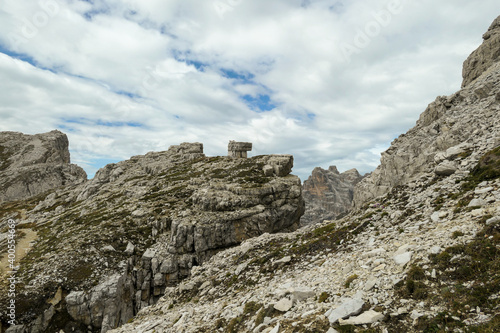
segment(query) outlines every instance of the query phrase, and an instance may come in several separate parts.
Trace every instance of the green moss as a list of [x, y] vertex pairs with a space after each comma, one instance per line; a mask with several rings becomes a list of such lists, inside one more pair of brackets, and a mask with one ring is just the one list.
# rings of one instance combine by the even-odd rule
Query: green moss
[[0, 146], [0, 171], [3, 171], [7, 169], [10, 165], [11, 164], [9, 160], [12, 155], [13, 155], [11, 151], [10, 151], [4, 146]]
[[457, 239], [456, 238], [466, 235], [463, 232], [459, 231], [454, 231], [452, 234], [451, 238], [453, 239]]
[[347, 278], [347, 279], [344, 284], [345, 289], [346, 288], [349, 288], [352, 282], [358, 278], [358, 276], [359, 275], [355, 274]]
[[496, 148], [487, 153], [479, 160], [478, 164], [474, 167], [466, 181], [462, 186], [462, 189], [465, 191], [473, 190], [478, 184], [482, 182], [496, 179], [500, 177], [500, 147], [496, 147]]
[[319, 297], [318, 302], [318, 303], [322, 303], [326, 301], [330, 295], [326, 292], [322, 292]]
[[67, 277], [69, 281], [67, 282], [71, 285], [78, 285], [87, 280], [91, 277], [93, 272], [94, 272], [94, 269], [92, 265], [83, 261], [79, 261], [81, 262], [78, 262], [67, 272], [66, 277]]
[[417, 281], [425, 279], [425, 274], [424, 270], [420, 267], [415, 265], [412, 265], [407, 274], [407, 278], [413, 280], [417, 280]]
[[262, 304], [258, 303], [254, 301], [249, 301], [251, 302], [246, 303], [244, 307], [243, 315], [247, 315], [252, 316], [261, 308], [262, 308]]
[[440, 312], [436, 317], [430, 318], [426, 316], [419, 318], [416, 327], [416, 329], [420, 332], [428, 333], [439, 332], [453, 331], [453, 329], [457, 328], [461, 328], [465, 326], [463, 323], [452, 318], [452, 316], [447, 312]]

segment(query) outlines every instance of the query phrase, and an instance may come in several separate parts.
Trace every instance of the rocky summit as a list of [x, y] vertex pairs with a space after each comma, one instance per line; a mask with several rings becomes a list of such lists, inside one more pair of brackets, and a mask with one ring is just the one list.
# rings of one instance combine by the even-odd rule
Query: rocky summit
[[363, 178], [356, 169], [353, 169], [340, 173], [335, 166], [331, 166], [326, 170], [318, 167], [313, 170], [311, 176], [303, 183], [303, 194], [306, 205], [306, 211], [304, 215], [301, 219], [301, 224], [306, 225], [321, 222], [325, 220], [334, 220], [344, 215], [350, 211], [352, 205], [355, 185]]
[[80, 183], [87, 179], [87, 175], [82, 168], [70, 163], [70, 154], [68, 148], [69, 143], [66, 135], [58, 131], [52, 131], [48, 133], [33, 135], [27, 135], [16, 132], [0, 132], [0, 186], [2, 190], [0, 194], [0, 202], [23, 199], [43, 193], [61, 186]]
[[[141, 309], [157, 302], [167, 289], [190, 275], [191, 269], [204, 263], [218, 252], [237, 245], [247, 239], [267, 233], [296, 230], [304, 210], [300, 179], [290, 174], [293, 164], [292, 155], [271, 155], [248, 158], [218, 157], [205, 157], [201, 143], [184, 143], [165, 152], [156, 152], [134, 157], [126, 161], [108, 165], [97, 172], [94, 178], [81, 184], [54, 189], [34, 198], [4, 203], [0, 207], [2, 221], [12, 218], [19, 221], [17, 239], [21, 243], [29, 237], [32, 245], [29, 252], [22, 258], [17, 276], [18, 281], [16, 303], [19, 324], [15, 332], [105, 332], [129, 321]], [[6, 281], [2, 279], [1, 303], [7, 302]], [[2, 322], [7, 323], [5, 309], [2, 309]]]
[[[500, 68], [498, 59], [498, 18], [484, 36], [484, 43], [464, 64], [464, 87], [453, 95], [439, 97], [422, 113], [415, 127], [395, 140], [382, 157], [380, 167], [361, 180], [354, 169], [342, 177], [334, 167], [327, 171], [318, 168], [304, 186], [311, 203], [306, 206], [321, 221], [325, 209], [338, 206], [327, 198], [343, 199], [342, 208], [352, 199], [353, 207], [344, 217], [298, 227], [305, 207], [299, 178], [290, 174], [294, 162], [291, 155], [246, 156], [252, 144], [230, 142], [227, 157], [205, 157], [201, 143], [185, 143], [163, 152], [153, 152], [102, 168], [92, 180], [54, 188], [30, 198], [0, 203], [2, 248], [6, 248], [7, 218], [19, 220], [16, 238], [30, 250], [22, 256], [19, 267], [16, 303], [19, 325], [9, 327], [6, 332], [214, 333], [388, 332], [498, 332], [500, 321]], [[6, 304], [8, 283], [2, 278], [1, 304]], [[1, 321], [6, 324], [7, 312], [3, 307]]]

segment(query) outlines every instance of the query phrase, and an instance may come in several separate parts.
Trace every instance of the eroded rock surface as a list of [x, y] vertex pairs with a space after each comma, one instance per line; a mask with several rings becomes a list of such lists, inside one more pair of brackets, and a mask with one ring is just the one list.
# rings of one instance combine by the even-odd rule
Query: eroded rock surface
[[66, 135], [56, 130], [44, 134], [28, 135], [16, 132], [0, 132], [0, 188], [0, 202], [17, 200], [31, 197], [62, 186], [81, 183], [87, 179], [87, 175], [82, 168], [70, 163], [70, 154], [68, 148], [69, 143]]
[[462, 87], [466, 86], [475, 80], [491, 67], [496, 62], [500, 61], [500, 17], [498, 17], [491, 25], [488, 30], [483, 36], [483, 42], [481, 46], [470, 55], [463, 65], [463, 80]]
[[311, 176], [303, 183], [303, 193], [306, 204], [306, 211], [304, 215], [301, 219], [301, 224], [304, 225], [321, 222], [325, 220], [333, 220], [347, 213], [351, 209], [355, 185], [363, 178], [356, 169], [353, 169], [340, 173], [334, 165], [327, 170], [318, 167], [313, 170]]
[[[476, 163], [482, 154], [500, 144], [500, 101], [497, 97], [500, 93], [500, 62], [496, 62], [484, 74], [458, 92], [448, 97], [438, 97], [421, 115], [415, 127], [393, 141], [390, 148], [382, 154], [381, 163], [373, 173], [357, 184], [354, 196], [354, 203], [357, 208], [370, 201], [389, 192], [394, 187], [416, 180], [424, 174], [430, 173], [437, 176], [445, 177], [455, 173], [464, 172], [470, 168], [471, 163]], [[465, 159], [472, 155], [472, 160]]]

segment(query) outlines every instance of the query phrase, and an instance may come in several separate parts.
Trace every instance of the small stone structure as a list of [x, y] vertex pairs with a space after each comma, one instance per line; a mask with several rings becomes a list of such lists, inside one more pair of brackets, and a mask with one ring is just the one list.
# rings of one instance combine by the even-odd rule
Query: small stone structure
[[230, 141], [228, 147], [228, 155], [229, 157], [238, 158], [247, 158], [247, 152], [252, 150], [252, 143], [246, 142], [240, 142]]

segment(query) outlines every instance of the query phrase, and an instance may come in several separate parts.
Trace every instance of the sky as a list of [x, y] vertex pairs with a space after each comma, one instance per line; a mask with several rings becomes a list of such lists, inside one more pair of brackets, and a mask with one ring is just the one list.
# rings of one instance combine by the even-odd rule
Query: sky
[[84, 167], [90, 179], [99, 167], [152, 151], [163, 151], [181, 142], [202, 142], [207, 156], [226, 155], [229, 140], [253, 142], [253, 149], [249, 156], [265, 154], [294, 154], [294, 172], [304, 181], [315, 167], [337, 166], [341, 172], [355, 167], [362, 173], [372, 172], [380, 162], [380, 155], [394, 139], [414, 126], [420, 114], [438, 96], [452, 94], [460, 89], [463, 60], [483, 42], [481, 36], [500, 13], [500, 2], [496, 0], [467, 1], [458, 0], [122, 0], [0, 0], [0, 131], [15, 131], [32, 134], [58, 129], [68, 135], [72, 162]]

